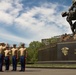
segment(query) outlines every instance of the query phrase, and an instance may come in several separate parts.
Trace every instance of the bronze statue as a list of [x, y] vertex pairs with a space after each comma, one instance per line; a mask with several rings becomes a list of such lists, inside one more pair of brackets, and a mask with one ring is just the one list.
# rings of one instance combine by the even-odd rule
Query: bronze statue
[[[71, 29], [74, 35], [76, 32], [76, 21], [74, 23], [71, 21], [76, 20], [76, 4], [76, 0], [72, 0], [72, 6], [69, 8], [68, 12], [63, 12], [62, 14], [62, 18], [63, 16], [64, 18], [65, 16], [67, 21], [70, 25]], [[68, 17], [66, 17], [66, 16], [67, 16]]]

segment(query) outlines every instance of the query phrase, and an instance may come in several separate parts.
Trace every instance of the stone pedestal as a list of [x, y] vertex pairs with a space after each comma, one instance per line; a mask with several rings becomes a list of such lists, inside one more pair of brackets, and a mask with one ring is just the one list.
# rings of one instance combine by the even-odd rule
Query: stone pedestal
[[76, 60], [76, 41], [71, 41], [73, 42], [67, 42], [57, 43], [57, 60]]

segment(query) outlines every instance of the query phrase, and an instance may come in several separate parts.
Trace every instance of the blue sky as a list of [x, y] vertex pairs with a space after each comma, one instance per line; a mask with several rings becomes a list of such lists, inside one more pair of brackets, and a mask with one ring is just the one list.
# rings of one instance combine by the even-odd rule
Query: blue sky
[[26, 44], [27, 47], [29, 43], [33, 41], [41, 41], [41, 39], [49, 38], [55, 36], [67, 33], [72, 33], [70, 29], [70, 27], [68, 23], [67, 24], [66, 19], [61, 17], [61, 12], [66, 11], [67, 11], [70, 6], [72, 2], [72, 0], [0, 0], [0, 42], [3, 42], [11, 44], [15, 43], [17, 44], [21, 43], [21, 42]]

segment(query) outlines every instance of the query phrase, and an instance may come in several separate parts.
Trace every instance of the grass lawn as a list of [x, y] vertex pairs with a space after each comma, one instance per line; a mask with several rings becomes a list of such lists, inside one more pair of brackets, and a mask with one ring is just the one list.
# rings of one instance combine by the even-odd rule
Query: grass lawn
[[67, 68], [71, 69], [72, 68], [76, 68], [76, 64], [26, 64], [26, 67], [32, 67], [36, 68], [34, 67], [39, 68]]

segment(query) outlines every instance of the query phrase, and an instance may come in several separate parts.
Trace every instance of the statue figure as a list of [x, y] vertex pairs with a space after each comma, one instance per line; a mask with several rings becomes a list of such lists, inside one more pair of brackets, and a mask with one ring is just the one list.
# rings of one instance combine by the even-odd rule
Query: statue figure
[[[71, 21], [76, 20], [76, 4], [76, 0], [72, 0], [72, 5], [69, 9], [68, 12], [62, 12], [62, 18], [63, 16], [64, 18], [65, 16], [67, 21], [70, 25], [71, 29], [74, 35], [76, 32], [76, 21], [74, 23]], [[67, 16], [68, 17], [66, 17], [66, 16]]]

